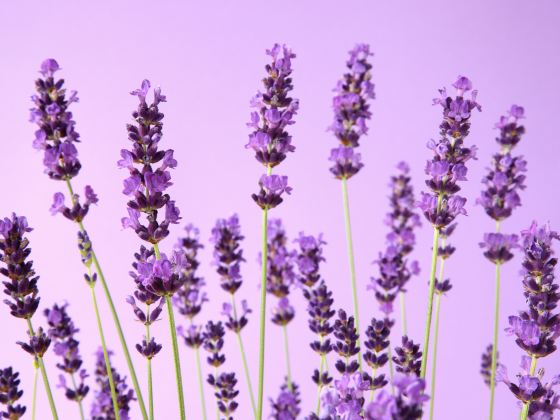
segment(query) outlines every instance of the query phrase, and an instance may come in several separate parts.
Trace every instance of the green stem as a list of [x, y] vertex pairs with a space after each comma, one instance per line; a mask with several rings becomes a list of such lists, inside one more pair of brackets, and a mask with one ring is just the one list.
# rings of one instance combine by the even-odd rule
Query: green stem
[[401, 291], [399, 294], [400, 304], [401, 318], [403, 334], [405, 337], [407, 334], [407, 324], [406, 313], [405, 300], [405, 296], [404, 292]]
[[390, 380], [391, 390], [393, 397], [395, 394], [395, 390], [393, 382], [394, 374], [394, 370], [392, 356], [392, 352], [391, 343], [388, 348], [388, 358], [389, 368]]
[[202, 375], [202, 371], [201, 367], [199, 347], [196, 347], [195, 352], [196, 363], [197, 371], [197, 376], [199, 385], [199, 389], [203, 419], [203, 420], [207, 420], [206, 406], [204, 394], [204, 389]]
[[38, 376], [39, 368], [37, 360], [35, 358], [34, 363], [35, 370], [34, 375], [33, 385], [32, 398], [32, 409], [31, 420], [35, 420], [36, 410], [36, 404], [37, 388]]
[[[104, 275], [92, 244], [91, 249], [92, 260], [103, 289], [117, 332], [121, 346], [123, 350], [135, 392], [135, 395], [138, 401], [143, 420], [148, 420], [148, 416], [146, 410], [142, 394], [136, 374], [120, 321], [119, 317]], [[70, 180], [66, 179], [66, 183], [72, 200], [74, 201], [73, 196], [73, 190]], [[81, 232], [86, 232], [82, 221], [78, 223]]]
[[[170, 297], [166, 294], [165, 298], [168, 314], [170, 331], [172, 342], [174, 360], [178, 395], [179, 406], [180, 414], [180, 419], [185, 420], [186, 416], [185, 411], [185, 407], [182, 381], [182, 377], [177, 339], [175, 323], [172, 305]], [[155, 254], [158, 255], [159, 251]]]
[[[425, 327], [423, 349], [420, 377], [425, 378], [426, 374], [427, 362], [429, 346], [431, 326], [432, 316], [433, 302], [435, 283], [436, 272], [438, 256], [439, 240], [440, 232], [438, 228], [434, 227], [431, 267], [429, 285], [428, 304]], [[438, 198], [438, 209], [442, 197]]]
[[490, 391], [490, 410], [489, 419], [492, 420], [493, 418], [494, 401], [495, 393], [495, 383], [497, 364], [498, 335], [499, 329], [499, 317], [500, 295], [500, 272], [501, 266], [498, 262], [495, 266], [495, 303], [494, 326], [493, 342], [492, 355], [491, 368]]
[[[259, 371], [258, 394], [258, 400], [257, 419], [262, 420], [263, 404], [264, 369], [265, 345], [265, 331], [266, 309], [267, 277], [267, 255], [268, 249], [267, 238], [268, 216], [268, 211], [265, 207], [262, 212], [262, 249], [261, 274], [260, 319], [259, 359]], [[270, 169], [266, 172], [270, 172]]]
[[[83, 403], [81, 398], [77, 401], [78, 403], [80, 414], [81, 420], [85, 420], [84, 412], [83, 407]], [[71, 380], [75, 391], [76, 389], [77, 391], [77, 383], [76, 383], [74, 374], [72, 372], [71, 376]]]
[[[320, 361], [319, 376], [319, 382], [317, 392], [317, 400], [316, 411], [316, 415], [319, 416], [320, 409], [321, 405], [321, 398], [322, 384], [321, 380], [323, 373], [323, 365], [326, 360], [325, 355], [322, 354], [321, 357]], [[321, 345], [322, 343], [322, 336], [320, 336]], [[328, 372], [328, 368], [327, 366], [327, 370]]]
[[[154, 420], [153, 392], [152, 369], [151, 358], [147, 358], [148, 392], [149, 416], [150, 420]], [[145, 325], [146, 331], [146, 342], [149, 343], [151, 338], [150, 333], [150, 325], [151, 321], [149, 317], [150, 317], [150, 305], [148, 304], [146, 305], [147, 321]]]
[[[58, 420], [58, 416], [51, 389], [48, 378], [45, 366], [43, 362], [43, 357], [37, 357], [36, 360], [40, 369], [43, 381], [47, 395], [51, 411], [53, 420]], [[28, 330], [30, 337], [34, 337], [35, 333], [30, 319], [26, 319], [27, 323]]]
[[[435, 395], [436, 373], [437, 347], [438, 343], [439, 329], [440, 303], [441, 303], [441, 294], [437, 292], [436, 297], [435, 319], [434, 332], [433, 351], [432, 358], [431, 385], [430, 402], [430, 420], [433, 420]], [[440, 267], [443, 267], [443, 260], [442, 258]], [[440, 269], [443, 271], [443, 268]]]
[[[347, 241], [348, 255], [350, 269], [352, 289], [355, 324], [356, 330], [358, 337], [360, 333], [359, 322], [359, 318], [358, 299], [356, 278], [355, 265], [352, 236], [350, 216], [348, 192], [347, 183], [347, 179], [343, 177], [342, 182], [343, 200], [345, 223], [345, 228]], [[358, 354], [358, 358], [360, 373], [362, 370], [362, 362], [361, 351]], [[360, 339], [358, 338], [357, 342], [358, 348], [360, 345]]]
[[[236, 332], [237, 340], [239, 345], [244, 371], [251, 403], [252, 408], [254, 417], [257, 418], [257, 411], [254, 396], [250, 375], [242, 338], [240, 330]], [[238, 319], [235, 295], [231, 293], [232, 304], [234, 316], [235, 321], [239, 320]]]
[[286, 325], [283, 325], [284, 348], [286, 362], [287, 374], [287, 378], [288, 388], [290, 392], [294, 390], [293, 389], [291, 377], [291, 367], [290, 362], [289, 345], [287, 327]]
[[[373, 369], [372, 367], [372, 385], [376, 375], [377, 367], [376, 365]], [[372, 389], [371, 394], [370, 401], [373, 401], [374, 399], [375, 389]]]
[[[105, 339], [102, 325], [99, 312], [97, 301], [95, 293], [94, 282], [89, 283], [97, 322], [98, 329], [102, 347], [105, 364], [108, 378], [110, 386], [111, 396], [113, 404], [113, 409], [116, 419], [119, 420], [120, 418], [119, 408], [113, 376], [109, 358]], [[91, 272], [90, 275], [91, 278]]]
[[[529, 409], [529, 405], [528, 403], [524, 403], [521, 411], [520, 418], [522, 420], [526, 420], [528, 416]], [[531, 361], [531, 362], [530, 370], [529, 375], [533, 377], [536, 369], [537, 358], [533, 354]]]
[[219, 397], [218, 397], [220, 392], [217, 386], [217, 383], [219, 375], [219, 371], [217, 366], [216, 365], [215, 370], [214, 392], [216, 399], [216, 420], [220, 420], [220, 418]]

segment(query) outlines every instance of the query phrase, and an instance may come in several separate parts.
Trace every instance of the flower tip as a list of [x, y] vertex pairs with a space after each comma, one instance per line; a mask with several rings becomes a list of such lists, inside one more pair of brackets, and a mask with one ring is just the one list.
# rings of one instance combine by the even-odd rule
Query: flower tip
[[60, 69], [59, 65], [55, 59], [51, 58], [46, 58], [41, 64], [39, 72], [45, 77], [52, 77], [56, 71], [60, 70]]
[[459, 75], [457, 79], [452, 85], [454, 87], [458, 90], [458, 95], [460, 96], [465, 92], [472, 90], [472, 83], [470, 79], [464, 76], [460, 75]]

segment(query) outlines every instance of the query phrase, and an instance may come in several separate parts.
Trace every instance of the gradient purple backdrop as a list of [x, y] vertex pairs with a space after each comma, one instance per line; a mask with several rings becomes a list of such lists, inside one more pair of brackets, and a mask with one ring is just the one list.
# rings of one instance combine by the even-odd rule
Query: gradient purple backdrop
[[[56, 301], [69, 300], [69, 311], [80, 328], [81, 350], [91, 373], [98, 339], [76, 245], [76, 226], [48, 212], [53, 193], [64, 187], [43, 175], [40, 155], [31, 148], [34, 129], [27, 117], [39, 63], [46, 57], [56, 57], [69, 88], [79, 90], [80, 102], [72, 107], [83, 142], [78, 148], [84, 167], [74, 187], [92, 183], [101, 200], [86, 222], [112, 290], [131, 347], [144, 333], [124, 299], [133, 290], [128, 270], [139, 241], [131, 231], [122, 231], [119, 220], [126, 212], [121, 180], [126, 175], [116, 167], [120, 149], [128, 145], [125, 126], [137, 101], [127, 94], [145, 78], [161, 86], [169, 101], [160, 108], [166, 114], [163, 143], [174, 150], [179, 163], [171, 192], [182, 211], [183, 221], [198, 225], [206, 242], [215, 219], [237, 212], [241, 218], [247, 262], [243, 267], [245, 282], [240, 292], [256, 311], [258, 302], [260, 211], [250, 198], [262, 169], [244, 147], [248, 136], [249, 100], [260, 86], [267, 48], [275, 42], [286, 42], [295, 50], [294, 93], [302, 105], [292, 130], [296, 150], [282, 166], [295, 191], [271, 216], [284, 218], [289, 234], [324, 232], [328, 243], [323, 273], [335, 293], [336, 304], [351, 311], [351, 304], [340, 186], [328, 171], [327, 155], [337, 141], [325, 130], [331, 120], [331, 90], [344, 69], [347, 52], [357, 42], [369, 42], [375, 52], [373, 74], [378, 98], [372, 104], [373, 118], [369, 135], [360, 144], [366, 168], [349, 183], [362, 323], [378, 311], [372, 295], [365, 289], [374, 268], [371, 262], [384, 245], [388, 178], [399, 160], [409, 160], [417, 193], [423, 186], [423, 165], [430, 154], [424, 144], [437, 134], [441, 111], [430, 104], [438, 89], [453, 82], [460, 72], [472, 78], [484, 111], [474, 114], [469, 142], [480, 146], [479, 160], [472, 162], [466, 187], [468, 217], [462, 217], [453, 241], [459, 249], [445, 268], [455, 287], [442, 302], [436, 419], [473, 419], [486, 418], [489, 392], [479, 374], [480, 353], [491, 340], [494, 295], [493, 266], [482, 257], [478, 245], [484, 231], [493, 229], [494, 223], [474, 203], [485, 167], [496, 148], [494, 122], [513, 102], [525, 106], [527, 134], [517, 149], [529, 160], [528, 187], [522, 196], [523, 206], [503, 225], [504, 232], [517, 232], [535, 219], [560, 229], [557, 171], [560, 153], [558, 130], [560, 75], [560, 4], [556, 1], [477, 1], [463, 2], [437, 1], [409, 2], [369, 1], [201, 2], [74, 2], [70, 1], [4, 2], [0, 11], [1, 87], [0, 117], [3, 123], [1, 217], [13, 211], [27, 215], [34, 230], [31, 235], [33, 256], [40, 279], [41, 310]], [[289, 326], [294, 380], [303, 386], [303, 413], [313, 409], [316, 391], [309, 378], [317, 359], [308, 346], [310, 338], [302, 296], [296, 298], [297, 317]], [[165, 319], [152, 329], [166, 347], [154, 361], [156, 415], [160, 418], [178, 418], [169, 334]], [[414, 256], [422, 262], [422, 276], [413, 280], [407, 296], [410, 336], [422, 341], [432, 229], [424, 223]], [[24, 337], [23, 325], [2, 308], [0, 314], [2, 329], [1, 366], [12, 364], [21, 372], [25, 404], [31, 404], [32, 360], [14, 344]], [[268, 323], [265, 396], [275, 396], [285, 371], [280, 328]], [[518, 256], [503, 269], [502, 320], [523, 306]], [[201, 317], [216, 317], [225, 298], [210, 262], [211, 250], [208, 244], [202, 253], [202, 270], [211, 298]], [[180, 345], [189, 419], [200, 418], [193, 352]], [[241, 394], [238, 418], [250, 418], [250, 408], [237, 347], [231, 334], [227, 336], [228, 368], [236, 364]], [[253, 380], [257, 384], [258, 318], [254, 312], [244, 333]], [[108, 338], [118, 370], [129, 376], [104, 298], [100, 297]], [[501, 385], [497, 388], [496, 419], [511, 419], [518, 415], [514, 397]], [[500, 334], [501, 360], [515, 373], [521, 353], [511, 338]], [[55, 397], [62, 419], [77, 418], [77, 407], [56, 390]], [[50, 418], [46, 397], [40, 386], [38, 400], [40, 419]], [[145, 361], [132, 350], [141, 385], [145, 385]], [[56, 382], [55, 358], [51, 351], [46, 360], [52, 384]], [[161, 248], [168, 250], [182, 230], [176, 226]], [[560, 364], [558, 351], [541, 365], [557, 368]], [[214, 397], [206, 387], [209, 416], [214, 411]], [[136, 404], [131, 418], [140, 418]]]

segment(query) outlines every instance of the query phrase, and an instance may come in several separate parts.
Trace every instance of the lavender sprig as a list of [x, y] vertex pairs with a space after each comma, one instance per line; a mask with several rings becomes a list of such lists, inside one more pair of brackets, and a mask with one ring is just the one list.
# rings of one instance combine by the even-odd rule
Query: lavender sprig
[[219, 219], [212, 230], [212, 235], [209, 241], [214, 244], [213, 261], [220, 279], [221, 288], [229, 293], [231, 297], [231, 303], [227, 302], [223, 303], [223, 309], [222, 314], [226, 315], [227, 320], [225, 324], [228, 329], [236, 334], [237, 339], [239, 346], [250, 398], [254, 415], [257, 416], [257, 408], [255, 402], [246, 355], [241, 333], [242, 329], [248, 324], [248, 319], [247, 315], [251, 312], [246, 300], [242, 301], [242, 311], [238, 312], [236, 300], [235, 296], [242, 284], [242, 276], [240, 270], [241, 263], [245, 261], [241, 245], [241, 241], [245, 238], [242, 234], [238, 216], [235, 214], [227, 219]]
[[[78, 175], [81, 166], [76, 145], [80, 141], [80, 137], [75, 128], [76, 124], [69, 109], [71, 104], [78, 101], [77, 92], [72, 90], [68, 96], [64, 84], [64, 79], [55, 79], [55, 73], [59, 71], [60, 67], [56, 60], [50, 58], [43, 61], [40, 71], [42, 77], [36, 81], [36, 94], [32, 96], [34, 106], [31, 110], [30, 121], [38, 126], [32, 147], [44, 151], [43, 163], [45, 167], [45, 171], [51, 179], [65, 181], [71, 203], [66, 207], [64, 194], [60, 192], [54, 194], [53, 203], [50, 210], [53, 215], [60, 213], [77, 224], [81, 233], [87, 235], [83, 222], [92, 204], [97, 204], [98, 198], [91, 186], [87, 185], [84, 190], [85, 201], [81, 202], [79, 195], [75, 193], [72, 184], [72, 179]], [[99, 262], [90, 241], [89, 252], [96, 271], [100, 279], [118, 334], [132, 379], [144, 420], [148, 419], [132, 362], [124, 336], [118, 315]], [[92, 288], [94, 283], [88, 282]]]
[[251, 101], [251, 107], [255, 109], [251, 114], [251, 121], [247, 124], [253, 130], [249, 136], [249, 141], [245, 148], [251, 148], [255, 153], [255, 158], [266, 167], [266, 173], [259, 178], [259, 193], [251, 195], [253, 199], [262, 210], [262, 248], [260, 313], [259, 374], [257, 419], [262, 420], [264, 375], [265, 319], [266, 315], [267, 267], [267, 245], [268, 211], [277, 206], [283, 201], [282, 195], [291, 193], [287, 176], [271, 175], [272, 169], [284, 160], [288, 152], [292, 152], [296, 149], [292, 144], [292, 138], [287, 132], [287, 127], [295, 122], [293, 118], [297, 112], [299, 105], [298, 100], [291, 97], [290, 93], [293, 88], [291, 76], [292, 70], [292, 60], [296, 56], [287, 46], [275, 44], [272, 49], [266, 51], [273, 61], [265, 67], [267, 75], [263, 80], [264, 92], [258, 92]]
[[[358, 44], [349, 53], [349, 58], [346, 64], [348, 70], [338, 82], [334, 90], [335, 94], [332, 102], [334, 114], [333, 124], [329, 127], [341, 144], [339, 147], [332, 149], [329, 159], [334, 165], [329, 169], [334, 176], [342, 181], [343, 202], [351, 284], [353, 293], [354, 318], [359, 341], [359, 320], [358, 299], [350, 215], [347, 181], [363, 167], [360, 154], [353, 150], [359, 146], [359, 139], [367, 133], [367, 121], [372, 117], [369, 108], [369, 100], [374, 98], [374, 86], [371, 80], [371, 65], [368, 60], [371, 55], [369, 44]], [[358, 363], [361, 371], [362, 360], [360, 352], [358, 355]]]
[[466, 180], [467, 170], [466, 162], [476, 157], [476, 146], [467, 147], [464, 142], [469, 133], [470, 127], [470, 119], [473, 111], [482, 109], [476, 101], [477, 91], [472, 91], [471, 98], [466, 98], [465, 94], [473, 89], [470, 79], [460, 75], [453, 86], [456, 90], [455, 97], [448, 96], [446, 88], [440, 89], [440, 98], [434, 99], [434, 103], [443, 106], [443, 119], [440, 125], [440, 137], [438, 141], [431, 140], [428, 144], [428, 148], [432, 150], [434, 154], [433, 158], [427, 162], [425, 172], [430, 178], [425, 182], [431, 192], [422, 192], [421, 198], [418, 204], [427, 219], [434, 227], [434, 233], [428, 300], [423, 349], [422, 365], [420, 374], [423, 379], [426, 373], [431, 327], [432, 312], [440, 234], [441, 230], [450, 225], [460, 214], [466, 214], [464, 207], [466, 199], [457, 194], [460, 190], [459, 182]]
[[33, 261], [29, 260], [31, 249], [26, 234], [33, 230], [28, 224], [26, 217], [17, 215], [13, 213], [11, 217], [0, 220], [0, 261], [5, 265], [0, 268], [0, 273], [8, 279], [3, 282], [4, 288], [4, 293], [13, 299], [4, 301], [10, 309], [11, 315], [17, 318], [25, 319], [27, 324], [27, 333], [30, 341], [25, 343], [18, 342], [22, 349], [34, 357], [40, 369], [47, 394], [51, 411], [54, 419], [59, 420], [43, 360], [43, 356], [47, 350], [51, 341], [42, 328], [34, 330], [31, 319], [38, 307], [39, 301], [37, 283], [39, 279], [33, 267]]
[[[60, 370], [69, 375], [72, 381], [72, 387], [68, 386], [64, 375], [59, 375], [59, 387], [64, 389], [66, 397], [70, 400], [78, 403], [81, 417], [84, 418], [82, 401], [89, 392], [89, 387], [85, 383], [85, 379], [89, 376], [84, 368], [82, 368], [83, 361], [79, 352], [79, 341], [75, 338], [75, 334], [79, 331], [75, 326], [67, 311], [68, 303], [62, 305], [53, 304], [52, 308], [44, 309], [44, 314], [47, 320], [49, 327], [48, 333], [49, 337], [54, 343], [54, 353], [62, 358], [62, 362], [56, 364]], [[75, 375], [77, 373], [80, 380], [79, 384], [76, 382]]]
[[523, 242], [524, 258], [522, 265], [524, 293], [528, 308], [520, 312], [518, 316], [510, 316], [508, 320], [510, 327], [506, 329], [507, 334], [516, 336], [516, 344], [527, 353], [528, 357], [524, 359], [523, 367], [526, 373], [520, 386], [521, 392], [508, 384], [513, 393], [523, 402], [523, 406], [520, 419], [525, 420], [529, 413], [531, 405], [541, 397], [538, 392], [540, 380], [534, 377], [538, 359], [547, 356], [555, 351], [557, 347], [555, 342], [559, 335], [560, 327], [560, 314], [556, 311], [560, 297], [559, 286], [555, 281], [554, 269], [558, 260], [553, 256], [552, 241], [560, 239], [560, 236], [547, 225], [540, 226], [534, 221], [528, 229], [521, 232]]
[[14, 371], [11, 366], [4, 369], [0, 369], [0, 404], [5, 405], [5, 410], [0, 411], [0, 418], [15, 420], [22, 418], [26, 411], [26, 407], [20, 404], [16, 404], [23, 394], [23, 390], [19, 389], [20, 382], [19, 373]]
[[290, 389], [286, 378], [285, 382], [281, 386], [280, 392], [275, 400], [271, 399], [270, 400], [272, 411], [271, 418], [285, 420], [296, 420], [301, 412], [301, 403], [299, 387], [295, 382], [291, 382], [291, 389]]
[[391, 395], [388, 391], [384, 390], [378, 394], [376, 399], [367, 406], [363, 417], [368, 420], [390, 420], [397, 419], [418, 420], [422, 418], [423, 414], [423, 405], [431, 398], [425, 392], [425, 380], [414, 376], [399, 375], [394, 378], [393, 384], [397, 391], [396, 395]]

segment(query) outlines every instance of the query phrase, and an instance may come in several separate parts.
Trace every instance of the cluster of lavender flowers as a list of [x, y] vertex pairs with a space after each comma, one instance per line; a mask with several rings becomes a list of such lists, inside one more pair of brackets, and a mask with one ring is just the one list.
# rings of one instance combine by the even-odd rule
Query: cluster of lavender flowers
[[372, 66], [367, 59], [373, 55], [368, 44], [358, 44], [349, 52], [350, 56], [346, 63], [348, 70], [338, 82], [334, 90], [335, 94], [332, 104], [334, 111], [334, 120], [329, 129], [341, 143], [338, 147], [332, 149], [329, 159], [332, 163], [330, 170], [337, 179], [348, 179], [360, 171], [364, 165], [361, 161], [361, 154], [354, 151], [359, 145], [360, 137], [368, 132], [367, 122], [371, 117], [368, 101], [375, 98], [374, 85], [371, 81], [371, 70]]
[[17, 403], [23, 395], [23, 390], [19, 389], [20, 382], [19, 373], [14, 371], [11, 366], [4, 369], [0, 369], [0, 402], [5, 408], [0, 413], [0, 418], [15, 420], [22, 418], [26, 411], [26, 407]]
[[[89, 376], [86, 370], [82, 368], [83, 360], [79, 352], [79, 341], [75, 338], [75, 334], [79, 331], [75, 326], [67, 311], [68, 303], [62, 305], [55, 304], [50, 308], [43, 310], [49, 326], [48, 335], [54, 344], [53, 349], [55, 354], [62, 358], [62, 362], [57, 363], [57, 367], [72, 378], [72, 387], [68, 386], [65, 376], [61, 374], [59, 377], [59, 387], [65, 390], [65, 394], [68, 399], [79, 403], [85, 398], [89, 391], [89, 387], [85, 383], [85, 379]], [[80, 382], [76, 384], [75, 377], [77, 372]]]
[[[108, 373], [104, 358], [103, 350], [99, 348], [96, 353], [96, 361], [94, 373], [95, 381], [98, 389], [94, 391], [94, 400], [92, 404], [90, 414], [92, 420], [115, 420], [115, 412], [112, 399]], [[126, 377], [122, 377], [114, 368], [111, 368], [112, 377], [114, 382], [117, 396], [118, 412], [121, 420], [129, 420], [130, 403], [135, 399], [133, 390], [129, 389], [126, 381]], [[108, 351], [109, 358], [113, 353]]]
[[256, 94], [251, 101], [251, 107], [255, 109], [251, 114], [251, 121], [246, 125], [253, 130], [249, 136], [249, 141], [245, 147], [252, 149], [255, 153], [255, 158], [267, 168], [267, 173], [262, 175], [259, 180], [259, 192], [252, 195], [253, 200], [263, 209], [270, 209], [276, 207], [283, 201], [282, 197], [284, 193], [290, 194], [292, 188], [288, 186], [288, 176], [272, 175], [271, 170], [282, 162], [287, 157], [287, 153], [292, 152], [296, 149], [292, 144], [292, 138], [286, 130], [288, 126], [294, 124], [294, 117], [297, 113], [300, 102], [289, 95], [293, 88], [291, 76], [292, 70], [292, 60], [296, 55], [285, 45], [275, 44], [272, 49], [265, 51], [272, 59], [272, 63], [266, 65], [267, 76], [263, 79], [264, 91]]

